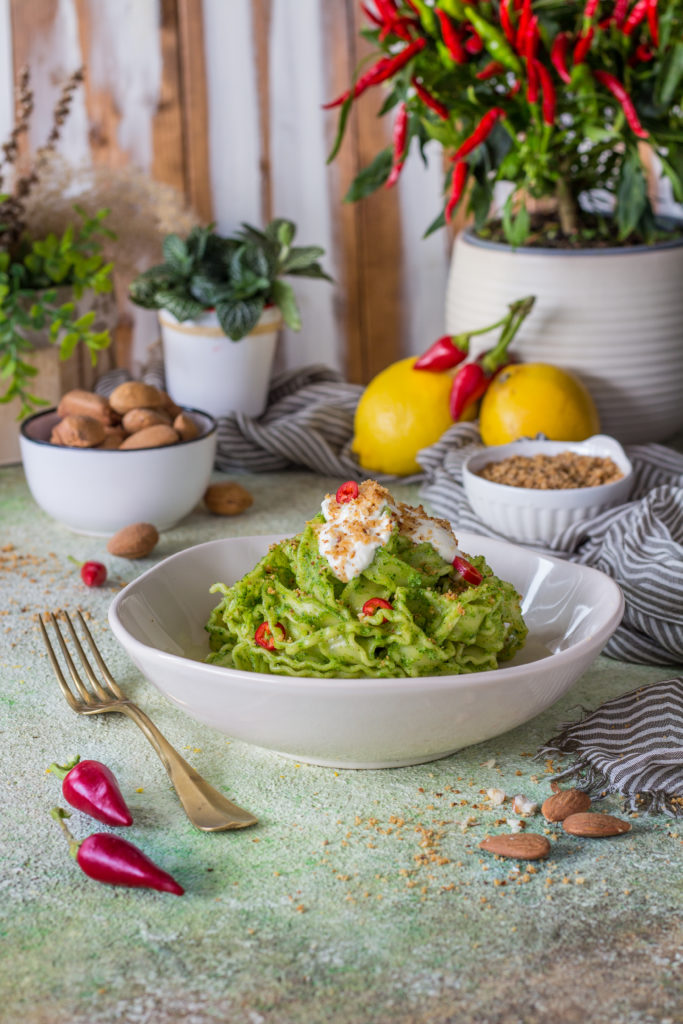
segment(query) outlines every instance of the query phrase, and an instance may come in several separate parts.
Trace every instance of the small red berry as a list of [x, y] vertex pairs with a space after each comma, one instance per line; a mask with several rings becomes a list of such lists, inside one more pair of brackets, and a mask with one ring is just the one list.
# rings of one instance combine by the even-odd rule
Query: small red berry
[[353, 500], [358, 497], [359, 493], [358, 484], [354, 481], [347, 481], [339, 487], [336, 493], [336, 501], [339, 503], [345, 503]]
[[98, 587], [103, 585], [107, 578], [107, 569], [102, 563], [94, 561], [87, 561], [81, 565], [80, 574], [83, 581], [88, 587]]
[[469, 562], [463, 558], [456, 556], [453, 561], [453, 566], [466, 582], [474, 586], [478, 586], [482, 582], [483, 578], [480, 572]]

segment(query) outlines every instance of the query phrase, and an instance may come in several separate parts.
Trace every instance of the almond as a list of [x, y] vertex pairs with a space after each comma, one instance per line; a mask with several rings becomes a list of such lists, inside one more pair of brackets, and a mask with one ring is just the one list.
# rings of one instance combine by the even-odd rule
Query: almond
[[587, 811], [591, 804], [591, 799], [587, 794], [579, 790], [574, 788], [566, 790], [558, 790], [555, 794], [544, 801], [541, 808], [543, 816], [550, 822], [557, 822], [562, 821], [569, 816], [577, 813]]
[[172, 445], [178, 443], [179, 437], [175, 430], [167, 424], [157, 424], [140, 430], [126, 438], [120, 446], [119, 450], [128, 450], [144, 448], [151, 448]]
[[164, 398], [160, 390], [152, 386], [139, 381], [128, 381], [116, 387], [109, 397], [109, 405], [122, 416], [131, 409], [140, 408], [158, 408], [164, 406]]
[[145, 557], [152, 551], [159, 539], [158, 531], [154, 525], [142, 522], [129, 525], [121, 529], [108, 540], [107, 549], [111, 554], [128, 559], [136, 559]]
[[488, 837], [479, 843], [479, 848], [502, 857], [530, 860], [541, 859], [547, 857], [551, 849], [549, 840], [544, 836], [534, 833], [520, 832], [513, 834], [504, 834]]
[[108, 399], [98, 394], [81, 389], [74, 389], [62, 395], [57, 409], [58, 415], [63, 418], [69, 415], [85, 415], [99, 420], [105, 424], [112, 424], [114, 417]]
[[235, 515], [243, 512], [253, 504], [253, 498], [249, 491], [237, 483], [226, 482], [213, 484], [208, 487], [204, 495], [204, 501], [209, 512], [215, 515]]
[[56, 424], [51, 433], [50, 442], [57, 445], [82, 448], [90, 448], [101, 444], [105, 438], [105, 429], [102, 422], [92, 417], [83, 415], [68, 415]]
[[574, 813], [563, 820], [563, 828], [569, 834], [582, 837], [600, 838], [622, 834], [631, 831], [631, 824], [614, 816], [598, 812], [591, 812], [587, 813]]
[[131, 434], [148, 427], [160, 424], [170, 425], [170, 418], [167, 412], [161, 409], [156, 409], [142, 408], [138, 407], [127, 411], [124, 415], [122, 421], [123, 428], [127, 433]]
[[182, 408], [178, 405], [173, 400], [167, 392], [160, 390], [160, 393], [162, 397], [162, 406], [169, 414], [172, 420], [182, 412]]
[[173, 427], [179, 435], [182, 441], [192, 440], [198, 437], [200, 433], [200, 428], [190, 414], [185, 412], [181, 412], [173, 419]]

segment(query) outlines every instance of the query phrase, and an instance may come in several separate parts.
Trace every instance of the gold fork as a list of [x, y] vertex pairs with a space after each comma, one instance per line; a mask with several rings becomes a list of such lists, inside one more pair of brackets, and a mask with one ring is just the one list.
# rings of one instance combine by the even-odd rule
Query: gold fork
[[48, 613], [53, 626], [65, 661], [79, 696], [75, 695], [65, 678], [41, 616], [39, 623], [50, 660], [63, 694], [71, 708], [77, 713], [90, 715], [108, 712], [122, 712], [138, 725], [152, 745], [163, 763], [184, 809], [192, 823], [202, 831], [216, 831], [246, 827], [257, 823], [256, 818], [230, 801], [211, 786], [190, 766], [164, 737], [143, 711], [125, 696], [110, 673], [80, 612], [77, 612], [77, 619], [105, 683], [98, 679], [85, 652], [69, 615], [64, 611], [57, 613], [64, 617], [72, 640], [92, 689], [88, 689], [74, 663], [55, 615]]

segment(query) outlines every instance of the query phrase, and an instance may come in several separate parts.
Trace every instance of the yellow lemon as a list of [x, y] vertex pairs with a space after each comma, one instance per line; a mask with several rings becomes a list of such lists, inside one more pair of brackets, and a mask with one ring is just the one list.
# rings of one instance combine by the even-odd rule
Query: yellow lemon
[[415, 457], [419, 450], [436, 442], [453, 422], [449, 410], [449, 399], [452, 377], [449, 372], [415, 371], [413, 367], [417, 357], [410, 357], [391, 364], [382, 371], [368, 384], [361, 397], [355, 415], [352, 449], [358, 456], [360, 464], [364, 469], [390, 474], [405, 475], [421, 471]]
[[480, 405], [480, 430], [483, 442], [487, 445], [505, 444], [521, 437], [534, 437], [540, 432], [552, 440], [577, 441], [584, 439], [599, 431], [599, 418], [594, 402], [585, 386], [574, 375], [556, 366], [543, 363], [518, 363], [504, 368], [489, 385]]

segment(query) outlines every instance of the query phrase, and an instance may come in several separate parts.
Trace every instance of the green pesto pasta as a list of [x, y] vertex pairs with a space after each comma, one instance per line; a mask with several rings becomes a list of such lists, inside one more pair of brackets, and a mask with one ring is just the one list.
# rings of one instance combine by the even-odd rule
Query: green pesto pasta
[[[520, 609], [520, 598], [512, 584], [498, 579], [481, 556], [466, 556], [482, 577], [479, 585], [469, 585], [428, 541], [417, 543], [394, 528], [387, 542], [377, 549], [369, 565], [348, 581], [339, 579], [320, 550], [317, 532], [326, 519], [320, 514], [309, 522], [301, 534], [272, 546], [252, 571], [231, 587], [216, 582], [210, 590], [223, 596], [207, 622], [211, 651], [206, 661], [224, 667], [283, 675], [317, 677], [395, 677], [457, 674], [494, 669], [523, 646], [527, 631]], [[391, 605], [363, 613], [364, 604], [375, 597]], [[263, 647], [255, 638], [258, 632], [269, 641]]]

